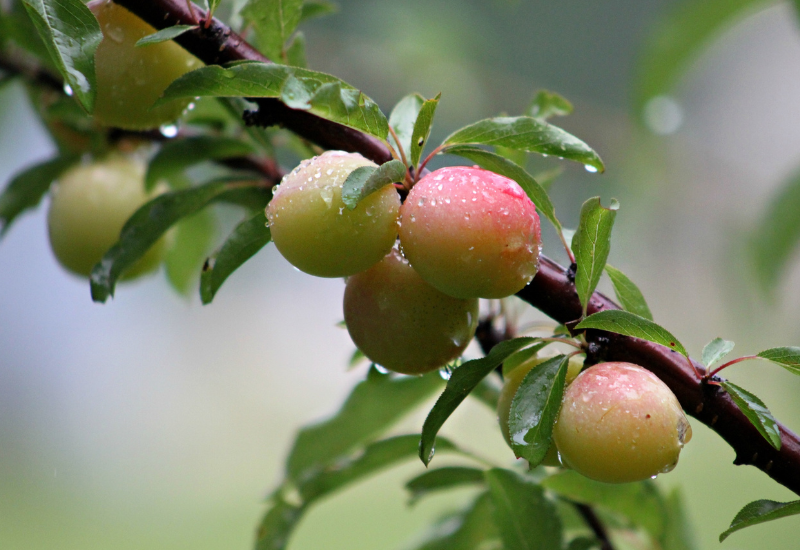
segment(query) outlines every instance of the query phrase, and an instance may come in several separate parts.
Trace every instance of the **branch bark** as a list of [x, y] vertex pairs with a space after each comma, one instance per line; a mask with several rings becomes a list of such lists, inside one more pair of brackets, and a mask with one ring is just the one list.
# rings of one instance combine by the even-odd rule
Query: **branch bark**
[[[587, 331], [590, 361], [627, 361], [648, 368], [669, 386], [687, 413], [716, 431], [736, 452], [735, 464], [753, 465], [765, 472], [774, 480], [800, 495], [800, 438], [781, 424], [782, 447], [779, 451], [770, 446], [741, 412], [726, 393], [715, 386], [701, 383], [682, 356], [661, 346], [633, 338], [597, 331]], [[291, 109], [276, 100], [259, 100], [260, 116], [267, 122], [280, 124], [301, 136], [325, 148], [334, 148], [357, 152], [379, 164], [391, 159], [391, 154], [383, 143], [359, 132], [319, 118], [306, 112]], [[546, 257], [542, 257], [538, 274], [518, 296], [558, 322], [565, 324], [580, 318], [581, 308], [574, 286], [565, 269]], [[246, 59], [269, 61], [217, 19], [207, 27], [185, 33], [175, 40], [208, 65]], [[115, 0], [158, 29], [180, 24], [192, 24], [193, 20], [183, 0]], [[606, 309], [619, 309], [618, 305], [600, 293], [595, 293], [589, 304], [589, 314]], [[694, 362], [699, 371], [704, 372], [702, 366]], [[205, 11], [195, 8], [204, 18]]]

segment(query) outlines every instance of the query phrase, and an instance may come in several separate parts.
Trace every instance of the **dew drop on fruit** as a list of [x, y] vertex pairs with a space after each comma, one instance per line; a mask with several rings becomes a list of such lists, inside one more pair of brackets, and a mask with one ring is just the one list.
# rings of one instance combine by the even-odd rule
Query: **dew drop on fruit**
[[120, 26], [114, 25], [107, 25], [105, 29], [107, 36], [112, 40], [118, 43], [122, 43], [125, 39], [125, 33], [124, 29]]

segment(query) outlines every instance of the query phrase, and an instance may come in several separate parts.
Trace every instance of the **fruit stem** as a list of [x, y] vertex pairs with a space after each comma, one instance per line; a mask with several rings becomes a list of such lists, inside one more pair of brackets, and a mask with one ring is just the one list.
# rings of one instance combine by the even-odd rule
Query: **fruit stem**
[[563, 233], [563, 230], [559, 227], [558, 231], [559, 237], [563, 245], [571, 264], [575, 263], [575, 258], [573, 253]]
[[754, 355], [749, 355], [747, 356], [743, 356], [725, 363], [713, 370], [707, 373], [703, 380], [706, 381], [719, 372], [724, 369], [734, 364], [744, 361], [754, 359], [758, 359], [758, 356]]

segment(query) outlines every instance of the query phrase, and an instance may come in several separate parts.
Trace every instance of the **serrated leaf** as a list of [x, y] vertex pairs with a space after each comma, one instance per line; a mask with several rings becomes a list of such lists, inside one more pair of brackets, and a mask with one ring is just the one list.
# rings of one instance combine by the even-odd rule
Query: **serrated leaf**
[[562, 548], [562, 527], [560, 518], [553, 503], [545, 497], [543, 488], [532, 480], [509, 470], [495, 468], [484, 473], [494, 505], [494, 518], [506, 550], [558, 550]]
[[631, 279], [621, 271], [607, 264], [606, 263], [605, 270], [611, 280], [617, 298], [624, 309], [630, 312], [652, 321], [653, 317], [648, 305], [643, 295], [640, 290]]
[[167, 277], [174, 289], [185, 296], [190, 291], [192, 284], [199, 276], [200, 270], [212, 244], [216, 231], [216, 225], [214, 215], [208, 210], [204, 210], [182, 220], [175, 225], [173, 239], [164, 259]]
[[698, 547], [691, 520], [684, 506], [682, 492], [678, 486], [670, 492], [665, 501], [667, 509], [665, 517], [665, 524], [664, 533], [661, 540], [662, 550], [698, 550]]
[[292, 532], [302, 517], [304, 511], [303, 507], [290, 504], [280, 497], [276, 496], [271, 502], [271, 507], [263, 517], [257, 530], [255, 545], [255, 550], [283, 550], [287, 545]]
[[589, 479], [571, 470], [564, 470], [542, 480], [542, 486], [572, 501], [598, 507], [622, 515], [634, 524], [643, 528], [656, 540], [660, 540], [664, 533], [666, 506], [655, 484], [649, 480], [633, 483], [615, 484], [603, 483]]
[[210, 96], [217, 97], [278, 98], [292, 108], [307, 111], [322, 118], [359, 130], [385, 140], [388, 133], [388, 122], [376, 103], [357, 89], [331, 75], [300, 68], [268, 63], [245, 61], [224, 68], [219, 66], [208, 66], [186, 73], [171, 84], [157, 102], [156, 106], [174, 99]]
[[528, 116], [545, 120], [553, 116], [565, 116], [571, 114], [573, 110], [572, 104], [562, 96], [554, 92], [546, 90], [539, 90], [534, 97], [525, 113]]
[[681, 343], [667, 330], [655, 323], [632, 313], [620, 310], [606, 310], [593, 314], [582, 321], [574, 328], [579, 329], [597, 329], [642, 339], [665, 346], [687, 357], [688, 353]]
[[556, 168], [537, 173], [534, 177], [539, 184], [540, 184], [542, 188], [548, 191], [557, 178], [563, 173], [564, 169], [561, 167], [556, 167]]
[[50, 69], [57, 70], [55, 63], [50, 54], [48, 49], [36, 28], [26, 8], [22, 2], [12, 2], [10, 11], [3, 14], [3, 23], [2, 32], [4, 36], [37, 58], [46, 68]]
[[197, 25], [177, 25], [163, 29], [153, 34], [144, 37], [136, 42], [135, 47], [141, 47], [166, 42], [174, 39], [188, 31], [199, 28]]
[[234, 230], [219, 250], [210, 258], [205, 261], [200, 278], [200, 294], [201, 300], [204, 305], [211, 303], [220, 287], [231, 274], [272, 240], [270, 230], [266, 225], [266, 219], [264, 211], [260, 211], [251, 217], [241, 222]]
[[702, 362], [707, 368], [727, 355], [735, 346], [734, 342], [725, 340], [720, 338], [715, 338], [705, 346], [702, 352]]
[[489, 494], [485, 492], [479, 495], [467, 508], [456, 513], [445, 516], [435, 525], [426, 539], [421, 545], [415, 547], [415, 550], [499, 550], [500, 546], [491, 545], [491, 542], [500, 537], [493, 519], [494, 504]]
[[533, 343], [537, 339], [529, 337], [521, 337], [501, 342], [493, 347], [487, 356], [480, 359], [468, 361], [455, 370], [448, 381], [444, 391], [438, 399], [425, 420], [422, 431], [419, 449], [419, 456], [424, 464], [428, 465], [434, 454], [434, 447], [438, 431], [447, 419], [480, 382], [509, 356], [526, 345]]
[[15, 175], [0, 195], [0, 238], [7, 232], [10, 226], [20, 214], [30, 209], [37, 207], [43, 197], [48, 191], [53, 181], [59, 177], [63, 172], [77, 161], [77, 156], [65, 155], [67, 156], [59, 156], [27, 168]]
[[800, 374], [800, 347], [780, 347], [765, 350], [757, 354], [757, 356], [776, 363], [794, 374]]
[[303, 3], [300, 20], [301, 23], [312, 18], [323, 17], [338, 12], [339, 8], [337, 4], [324, 0], [310, 0]]
[[[411, 142], [415, 124], [421, 108], [425, 100], [420, 94], [414, 93], [408, 95], [403, 98], [396, 104], [391, 113], [389, 119], [389, 124], [397, 135], [404, 155], [409, 155], [411, 151]], [[399, 147], [392, 136], [389, 137], [391, 144], [395, 147]]]
[[199, 211], [212, 202], [219, 200], [245, 201], [250, 199], [246, 188], [229, 189], [229, 181], [214, 181], [200, 186], [159, 195], [139, 208], [126, 223], [121, 232], [119, 241], [110, 249], [93, 269], [91, 275], [91, 287], [92, 299], [97, 302], [105, 302], [109, 296], [113, 296], [116, 283], [123, 271], [142, 257], [153, 244], [176, 222]]
[[800, 243], [800, 218], [797, 214], [800, 210], [800, 172], [790, 178], [776, 194], [761, 217], [753, 233], [751, 244], [751, 248], [756, 274], [763, 290], [767, 292], [774, 291], [780, 280], [781, 276], [785, 274], [795, 251]]
[[640, 114], [648, 100], [658, 96], [672, 93], [680, 80], [698, 57], [721, 32], [741, 17], [757, 7], [766, 4], [765, 0], [705, 0], [701, 2], [687, 1], [680, 2], [668, 13], [657, 19], [658, 23], [647, 35], [647, 40], [639, 60], [639, 67], [636, 85], [635, 104]]
[[286, 55], [287, 65], [304, 68], [307, 68], [306, 47], [306, 40], [303, 32], [297, 32], [288, 46], [286, 50]]
[[470, 394], [470, 396], [487, 406], [491, 411], [496, 411], [499, 399], [500, 390], [496, 385], [491, 383], [488, 379], [484, 378], [473, 390]]
[[509, 356], [503, 363], [502, 368], [503, 379], [509, 376], [512, 371], [533, 357], [549, 343], [543, 342], [518, 351]]
[[72, 89], [76, 98], [87, 112], [93, 112], [96, 93], [96, 85], [94, 61], [94, 55], [102, 39], [101, 29], [97, 20], [89, 9], [81, 0], [22, 0], [37, 30], [58, 70]]
[[[380, 470], [405, 460], [415, 457], [418, 451], [418, 436], [413, 434], [392, 437], [369, 444], [354, 457], [346, 460], [338, 460], [333, 464], [314, 474], [300, 480], [297, 487], [303, 501], [307, 505], [345, 486], [360, 480]], [[446, 451], [459, 451], [458, 447], [448, 440], [444, 439], [439, 441], [441, 450]]]
[[411, 166], [418, 167], [422, 153], [429, 137], [432, 126], [435, 113], [441, 94], [440, 92], [435, 98], [425, 101], [421, 107], [415, 121], [411, 138], [410, 150], [408, 160]]
[[457, 155], [469, 159], [484, 168], [512, 179], [520, 185], [534, 204], [539, 212], [544, 216], [560, 231], [561, 225], [555, 214], [554, 207], [547, 193], [531, 175], [520, 166], [501, 156], [477, 147], [469, 146], [456, 146], [445, 149], [447, 153]]
[[483, 470], [477, 468], [458, 466], [450, 466], [430, 470], [408, 481], [405, 486], [407, 490], [411, 493], [410, 503], [414, 503], [428, 494], [443, 490], [469, 485], [484, 484], [484, 479]]
[[240, 12], [245, 19], [252, 23], [256, 31], [260, 48], [267, 57], [273, 61], [281, 61], [284, 45], [299, 23], [301, 18], [303, 5], [302, 0], [250, 0]]
[[571, 246], [577, 265], [577, 270], [575, 278], [575, 287], [583, 309], [583, 316], [587, 314], [588, 303], [600, 279], [610, 251], [610, 237], [619, 204], [613, 199], [609, 208], [603, 207], [599, 197], [586, 200], [581, 209], [579, 225], [572, 239]]
[[719, 536], [719, 541], [722, 542], [731, 534], [744, 528], [789, 516], [800, 514], [800, 500], [783, 503], [762, 499], [750, 503], [743, 507], [736, 515], [731, 523], [730, 527]]
[[444, 145], [479, 144], [494, 146], [503, 146], [529, 152], [552, 155], [579, 162], [597, 171], [604, 171], [604, 165], [597, 153], [581, 140], [561, 129], [542, 120], [530, 117], [498, 117], [480, 121], [456, 131], [444, 141]]
[[558, 355], [533, 367], [523, 380], [512, 400], [509, 415], [509, 432], [512, 448], [516, 456], [527, 459], [531, 468], [539, 465], [544, 459], [552, 444], [552, 431], [560, 409], [564, 391], [569, 360], [566, 355]]
[[435, 393], [444, 384], [437, 371], [421, 377], [400, 377], [380, 374], [373, 368], [367, 378], [355, 387], [338, 413], [330, 419], [301, 429], [287, 460], [287, 478], [299, 479], [308, 472], [322, 468], [341, 455], [345, 454], [366, 441], [372, 440], [388, 429], [392, 425]]
[[220, 136], [204, 135], [173, 140], [165, 142], [157, 153], [150, 161], [145, 178], [146, 190], [153, 190], [160, 180], [170, 180], [191, 166], [202, 162], [248, 155], [255, 152], [254, 148], [249, 144], [238, 139]]
[[221, 0], [205, 0], [206, 5], [208, 10], [207, 17], [212, 17], [216, 11], [221, 2]]
[[728, 381], [723, 381], [719, 383], [731, 397], [737, 406], [759, 432], [775, 449], [780, 450], [781, 446], [781, 440], [780, 431], [777, 422], [765, 405], [758, 397], [744, 389]]
[[391, 160], [378, 167], [370, 166], [359, 167], [349, 174], [342, 187], [342, 200], [348, 209], [353, 210], [361, 200], [385, 186], [393, 183], [405, 181], [406, 168], [402, 161], [396, 160]]

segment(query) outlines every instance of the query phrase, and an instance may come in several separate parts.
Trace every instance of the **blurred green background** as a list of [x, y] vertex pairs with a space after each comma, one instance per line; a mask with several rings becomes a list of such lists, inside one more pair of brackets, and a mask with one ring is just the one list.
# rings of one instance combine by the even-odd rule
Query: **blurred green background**
[[[0, 550], [249, 549], [265, 495], [281, 477], [282, 463], [297, 427], [333, 412], [365, 370], [345, 371], [352, 344], [340, 327], [343, 281], [315, 279], [294, 270], [269, 246], [233, 275], [210, 307], [174, 295], [161, 276], [119, 288], [115, 299], [105, 306], [92, 304], [87, 283], [65, 274], [50, 256], [43, 208], [17, 222], [0, 244]], [[787, 3], [767, 4], [720, 35], [697, 60], [670, 100], [670, 116], [644, 128], [631, 108], [638, 57], [647, 34], [674, 2], [650, 0], [422, 1], [347, 0], [337, 15], [307, 24], [310, 67], [336, 74], [376, 99], [386, 112], [406, 92], [443, 93], [434, 130], [434, 139], [481, 117], [521, 112], [536, 89], [544, 87], [560, 92], [575, 103], [575, 115], [554, 121], [590, 143], [606, 160], [607, 174], [589, 175], [579, 166], [568, 166], [551, 193], [565, 226], [575, 225], [581, 201], [594, 195], [621, 200], [610, 262], [627, 272], [646, 294], [657, 321], [671, 329], [695, 356], [717, 335], [736, 341], [739, 355], [778, 345], [800, 345], [800, 264], [796, 261], [770, 301], [755, 290], [743, 243], [774, 193], [800, 164], [800, 34], [796, 15]], [[743, 505], [759, 497], [787, 501], [797, 497], [752, 468], [732, 466], [733, 452], [714, 434], [694, 421], [694, 441], [684, 450], [679, 468], [657, 481], [667, 487], [681, 484], [702, 548], [787, 550], [798, 548], [800, 518], [790, 518], [737, 533], [720, 545], [715, 539]], [[434, 497], [408, 509], [401, 482], [422, 470], [422, 464], [410, 463], [331, 498], [308, 514], [290, 547], [294, 550], [401, 549], [437, 515], [464, 500], [465, 491]], [[0, 180], [53, 150], [18, 84], [0, 89]], [[761, 362], [734, 366], [728, 377], [757, 394], [791, 429], [800, 430], [800, 379]], [[503, 464], [514, 460], [502, 441], [493, 415], [480, 405], [468, 403], [445, 425], [444, 434]], [[423, 410], [397, 429], [418, 431], [425, 414]], [[544, 251], [562, 259], [552, 240]]]

